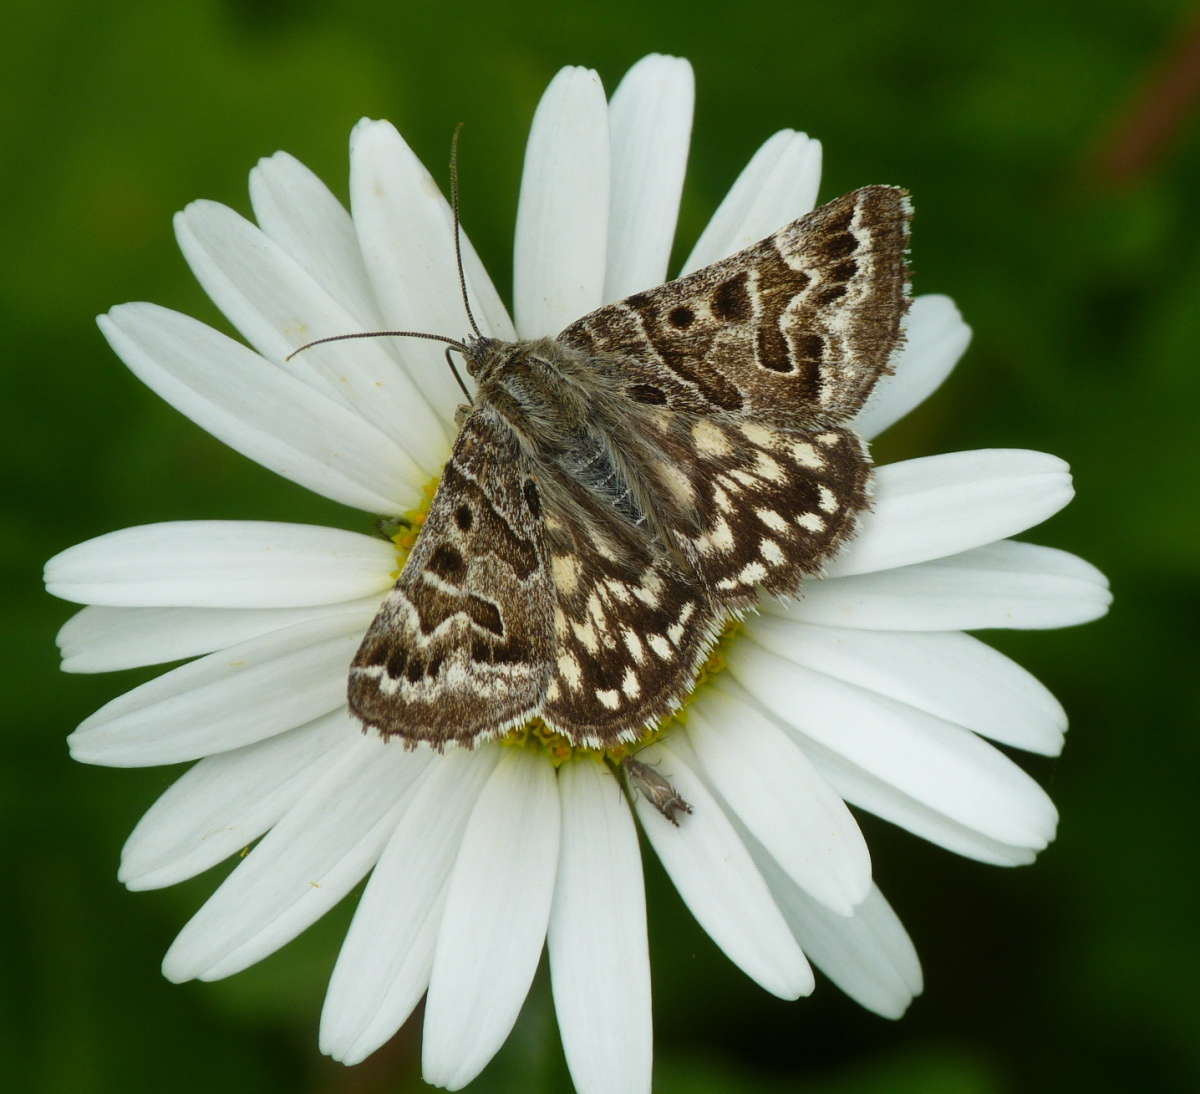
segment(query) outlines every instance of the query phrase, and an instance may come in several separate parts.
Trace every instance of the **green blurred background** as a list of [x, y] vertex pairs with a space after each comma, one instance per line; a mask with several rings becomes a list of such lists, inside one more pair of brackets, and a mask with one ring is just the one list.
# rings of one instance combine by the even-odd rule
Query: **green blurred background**
[[[926, 993], [896, 1025], [861, 1012], [827, 983], [797, 1005], [771, 999], [737, 972], [692, 922], [650, 855], [647, 859], [657, 1035], [656, 1089], [663, 1092], [940, 1092], [1200, 1090], [1196, 852], [1197, 408], [1200, 404], [1200, 145], [1193, 97], [1200, 72], [1200, 25], [1187, 7], [1164, 0], [1018, 0], [987, 6], [948, 0], [854, 4], [630, 2], [572, 6], [529, 0], [428, 4], [207, 0], [66, 6], [11, 0], [7, 7], [0, 291], [5, 353], [4, 668], [9, 677], [0, 824], [7, 841], [0, 1057], [10, 1090], [55, 1092], [226, 1091], [378, 1092], [419, 1090], [419, 1022], [352, 1071], [318, 1055], [316, 1019], [352, 900], [274, 958], [224, 983], [172, 987], [158, 973], [161, 952], [227, 868], [161, 893], [126, 894], [114, 879], [122, 839], [174, 773], [88, 769], [68, 761], [62, 737], [90, 711], [150, 673], [68, 678], [57, 673], [52, 636], [72, 610], [40, 591], [41, 561], [67, 545], [124, 525], [194, 517], [281, 519], [364, 527], [363, 517], [312, 496], [225, 449], [138, 385], [104, 346], [91, 318], [115, 302], [146, 298], [219, 322], [174, 247], [169, 216], [194, 197], [214, 197], [247, 212], [246, 173], [259, 156], [287, 148], [346, 196], [346, 134], [360, 115], [391, 118], [440, 178], [453, 124], [466, 121], [462, 164], [468, 228], [505, 293], [523, 142], [540, 90], [563, 63], [594, 65], [610, 90], [633, 60], [652, 50], [689, 56], [698, 74], [696, 129], [680, 226], [681, 255], [750, 154], [776, 128], [795, 125], [826, 142], [826, 198], [867, 182], [902, 182], [916, 194], [916, 289], [952, 293], [975, 330], [974, 347], [944, 390], [877, 445], [880, 460], [981, 446], [1037, 447], [1071, 460], [1080, 498], [1033, 538], [1083, 554], [1112, 576], [1117, 605], [1106, 621], [1073, 631], [988, 636], [1038, 674], [1064, 701], [1074, 724], [1064, 758], [1027, 762], [1062, 809], [1061, 836], [1036, 866], [1011, 872], [964, 862], [866, 817], [878, 878], [913, 934], [928, 973]], [[483, 1093], [567, 1090], [544, 969], [512, 1038], [473, 1088]]]

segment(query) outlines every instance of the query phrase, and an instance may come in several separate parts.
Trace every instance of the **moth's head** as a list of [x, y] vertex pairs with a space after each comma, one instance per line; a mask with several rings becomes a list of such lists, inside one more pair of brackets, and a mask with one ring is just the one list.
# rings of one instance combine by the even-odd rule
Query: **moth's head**
[[516, 357], [520, 355], [518, 344], [482, 336], [465, 339], [465, 351], [463, 355], [468, 373], [479, 381], [484, 382], [501, 371]]

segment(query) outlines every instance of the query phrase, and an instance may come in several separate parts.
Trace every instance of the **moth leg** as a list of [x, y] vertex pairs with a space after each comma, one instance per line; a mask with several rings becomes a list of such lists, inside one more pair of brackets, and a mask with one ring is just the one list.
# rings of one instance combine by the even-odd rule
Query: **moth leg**
[[678, 813], [692, 814], [693, 810], [691, 805], [678, 793], [673, 784], [648, 764], [628, 756], [620, 762], [631, 792], [639, 792], [672, 824], [679, 828]]

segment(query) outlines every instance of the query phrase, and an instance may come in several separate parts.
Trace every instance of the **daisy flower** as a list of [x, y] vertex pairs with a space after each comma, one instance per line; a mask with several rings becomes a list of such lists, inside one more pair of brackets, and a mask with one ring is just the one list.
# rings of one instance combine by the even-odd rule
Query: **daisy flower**
[[[364, 732], [346, 708], [347, 665], [411, 545], [351, 531], [283, 523], [201, 521], [146, 525], [104, 535], [58, 554], [45, 567], [48, 591], [85, 606], [59, 634], [66, 672], [95, 672], [192, 659], [103, 706], [70, 736], [74, 758], [115, 767], [195, 762], [144, 815], [123, 849], [119, 879], [132, 890], [159, 888], [189, 878], [254, 844], [170, 946], [162, 970], [171, 981], [225, 978], [284, 946], [370, 874], [331, 978], [319, 1032], [322, 1051], [351, 1065], [386, 1043], [424, 997], [423, 1070], [428, 1082], [457, 1090], [482, 1070], [513, 1028], [545, 944], [567, 1064], [580, 1091], [648, 1091], [652, 1054], [650, 973], [638, 824], [697, 921], [734, 963], [769, 992], [789, 1000], [813, 991], [812, 963], [865, 1008], [896, 1018], [922, 988], [920, 965], [904, 928], [872, 881], [869, 853], [849, 806], [868, 811], [963, 856], [1006, 866], [1028, 862], [1053, 838], [1057, 815], [1045, 792], [990, 741], [1043, 754], [1058, 753], [1066, 723], [1060, 704], [1024, 669], [964, 632], [995, 627], [1052, 628], [1096, 619], [1110, 603], [1104, 576], [1073, 554], [1008, 539], [1051, 516], [1073, 496], [1066, 465], [1036, 451], [984, 450], [924, 457], [877, 468], [874, 507], [854, 541], [798, 601], [769, 604], [720, 643], [684, 713], [639, 754], [694, 807], [677, 828], [639, 795], [623, 796], [609, 765], [521, 734], [468, 751], [409, 750]], [[98, 321], [112, 348], [135, 374], [182, 413], [249, 458], [327, 497], [376, 515], [420, 514], [451, 448], [459, 394], [438, 345], [407, 339], [323, 344], [285, 363], [298, 344], [331, 333], [390, 328], [456, 334], [464, 330], [448, 202], [391, 125], [363, 120], [351, 134], [350, 214], [306, 167], [284, 152], [260, 161], [249, 178], [256, 225], [215, 202], [194, 202], [176, 218], [178, 240], [192, 271], [247, 344], [154, 303], [118, 305]], [[470, 302], [484, 334], [501, 339], [551, 335], [597, 306], [665, 281], [691, 128], [694, 83], [686, 61], [651, 55], [632, 68], [609, 101], [594, 71], [568, 67], [552, 80], [532, 121], [517, 217], [512, 318], [467, 239], [463, 248]], [[683, 273], [731, 254], [814, 208], [822, 146], [800, 132], [781, 131], [756, 152], [694, 246]], [[947, 297], [919, 296], [909, 313], [905, 348], [854, 424], [870, 439], [933, 393], [966, 348], [970, 332]]]

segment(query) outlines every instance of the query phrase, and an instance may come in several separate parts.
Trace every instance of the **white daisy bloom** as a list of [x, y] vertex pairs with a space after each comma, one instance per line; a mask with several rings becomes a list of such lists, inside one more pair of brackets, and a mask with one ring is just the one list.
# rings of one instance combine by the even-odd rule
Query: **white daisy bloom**
[[[371, 874], [333, 972], [319, 1032], [322, 1051], [352, 1065], [391, 1038], [426, 992], [423, 1063], [427, 1081], [456, 1090], [478, 1075], [512, 1030], [547, 942], [554, 998], [569, 1068], [580, 1091], [649, 1091], [651, 1070], [651, 988], [637, 820], [692, 913], [725, 954], [768, 991], [791, 1000], [814, 989], [810, 961], [863, 1006], [894, 1019], [922, 988], [920, 965], [904, 928], [872, 881], [869, 854], [849, 804], [963, 855], [1004, 866], [1029, 862], [1055, 835], [1056, 811], [1043, 790], [990, 741], [1053, 756], [1067, 724], [1061, 706], [1030, 674], [964, 631], [1074, 625], [1103, 615], [1110, 600], [1104, 576], [1075, 555], [1010, 539], [1063, 508], [1073, 494], [1064, 462], [1029, 450], [984, 450], [919, 458], [876, 469], [874, 506], [853, 543], [802, 597], [747, 620], [675, 729], [642, 753], [694, 808], [677, 829], [638, 795], [630, 807], [609, 766], [587, 755], [552, 764], [538, 751], [496, 743], [443, 755], [366, 736], [346, 708], [347, 666], [400, 564], [392, 543], [355, 532], [280, 523], [205, 521], [147, 525], [104, 535], [58, 554], [45, 567], [48, 590], [85, 606], [59, 633], [65, 671], [95, 672], [195, 658], [101, 707], [69, 739], [76, 760], [117, 767], [197, 761], [144, 815], [124, 847], [119, 878], [132, 890], [175, 884], [255, 844], [180, 933], [163, 962], [171, 981], [221, 979], [281, 948]], [[299, 343], [330, 333], [391, 328], [458, 334], [465, 324], [454, 261], [451, 211], [433, 179], [388, 122], [361, 121], [351, 136], [351, 215], [306, 167], [282, 152], [260, 162], [249, 178], [256, 225], [220, 204], [196, 201], [176, 218], [179, 243], [197, 278], [248, 344], [156, 304], [122, 304], [98, 321], [113, 349], [140, 378], [185, 415], [243, 454], [324, 496], [377, 515], [417, 508], [449, 455], [459, 394], [438, 345], [408, 339], [323, 344], [284, 364]], [[665, 281], [692, 122], [693, 76], [685, 60], [650, 55], [632, 68], [609, 101], [595, 72], [568, 67], [552, 80], [533, 119], [516, 223], [514, 312], [511, 319], [468, 240], [463, 253], [472, 306], [484, 334], [501, 339], [550, 335], [600, 305]], [[822, 146], [800, 132], [770, 137], [745, 168], [684, 264], [684, 273], [728, 255], [814, 208]], [[855, 424], [870, 439], [932, 394], [962, 355], [971, 334], [946, 296], [917, 297], [894, 375], [882, 379]]]

